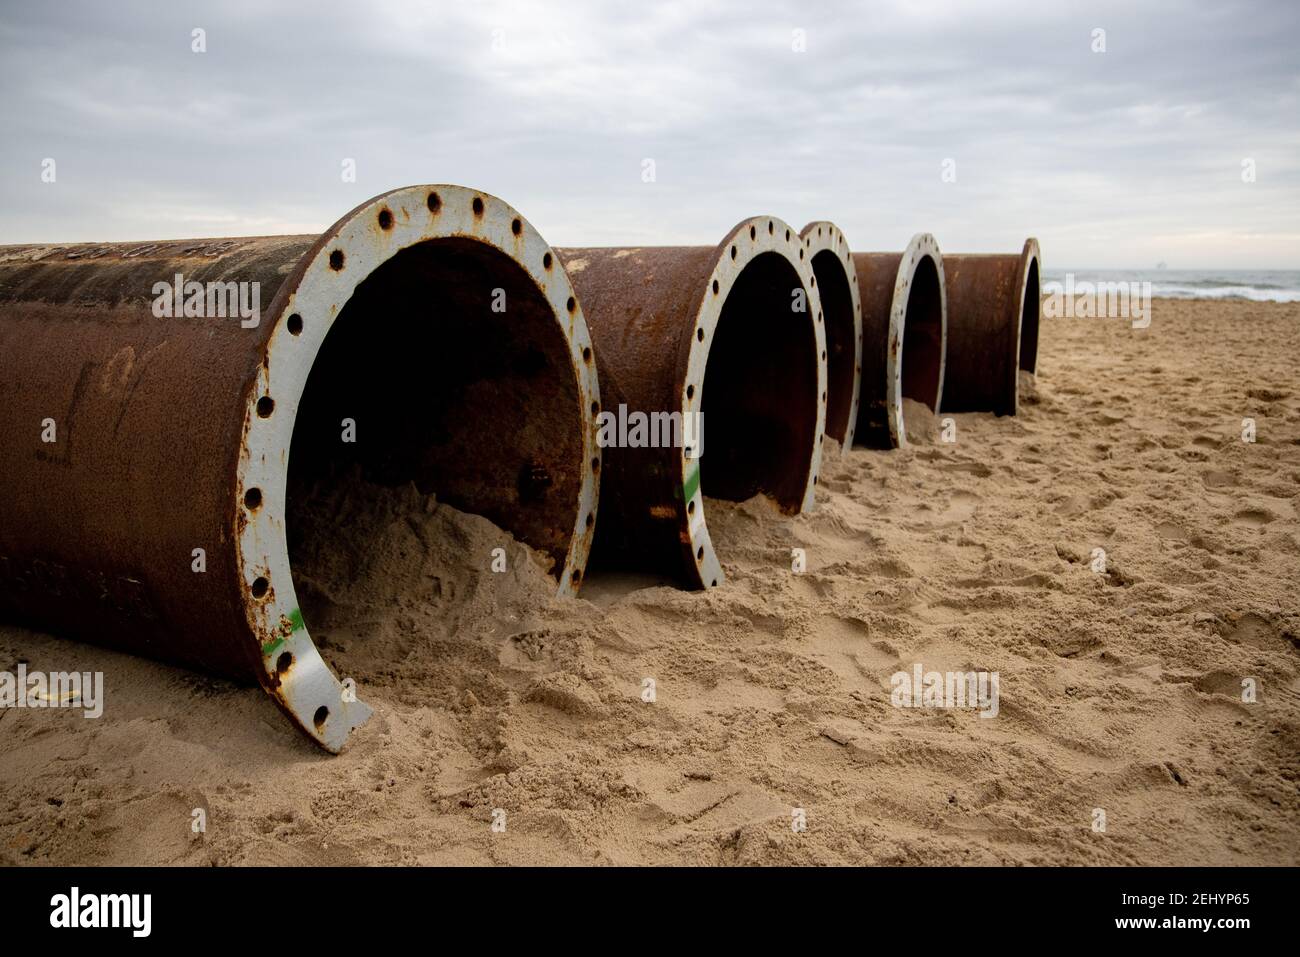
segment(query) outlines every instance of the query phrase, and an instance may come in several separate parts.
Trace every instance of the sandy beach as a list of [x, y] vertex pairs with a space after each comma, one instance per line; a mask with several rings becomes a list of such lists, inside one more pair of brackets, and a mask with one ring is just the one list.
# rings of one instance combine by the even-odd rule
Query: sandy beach
[[[103, 671], [104, 716], [90, 721], [75, 710], [0, 710], [0, 864], [1049, 864], [1300, 864], [1300, 304], [1157, 300], [1145, 331], [1122, 320], [1044, 320], [1036, 381], [1025, 385], [1019, 417], [955, 415], [955, 443], [925, 437], [903, 451], [827, 453], [815, 513], [789, 520], [764, 501], [708, 504], [709, 525], [729, 580], [707, 593], [592, 570], [579, 601], [560, 601], [523, 546], [511, 545], [506, 575], [487, 569], [501, 534], [486, 521], [425, 501], [355, 501], [345, 507], [384, 518], [385, 533], [350, 555], [297, 555], [312, 632], [338, 674], [352, 677], [377, 714], [337, 758], [300, 736], [260, 690], [9, 626], [0, 626], [0, 669]], [[893, 707], [890, 676], [914, 668], [998, 672], [999, 713]], [[791, 572], [791, 548], [806, 551], [806, 572]], [[1242, 441], [1244, 418], [1255, 420], [1256, 442]]]

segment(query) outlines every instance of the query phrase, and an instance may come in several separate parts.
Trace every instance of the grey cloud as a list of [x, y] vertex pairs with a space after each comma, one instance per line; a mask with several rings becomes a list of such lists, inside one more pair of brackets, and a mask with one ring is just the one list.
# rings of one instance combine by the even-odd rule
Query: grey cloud
[[[813, 218], [834, 218], [858, 248], [899, 248], [915, 231], [933, 231], [948, 251], [1017, 248], [1025, 235], [1037, 234], [1052, 266], [1300, 266], [1298, 146], [1300, 14], [1293, 3], [1181, 4], [906, 3], [426, 4], [395, 2], [277, 6], [240, 0], [221, 4], [139, 2], [31, 4], [0, 13], [0, 79], [5, 89], [0, 165], [0, 241], [111, 240], [320, 230], [368, 195], [411, 182], [459, 182], [492, 191], [516, 205], [556, 244], [711, 242], [745, 216], [770, 212], [798, 226]], [[189, 51], [193, 27], [207, 30], [208, 53]], [[58, 162], [57, 184], [39, 181], [45, 156]], [[355, 157], [359, 182], [341, 182], [340, 162]], [[1090, 51], [1092, 29], [1106, 30], [1107, 53]], [[642, 159], [656, 160], [657, 182], [641, 182]], [[1245, 157], [1257, 162], [1258, 182], [1240, 181]], [[794, 29], [806, 30], [807, 53], [790, 49]], [[945, 158], [956, 161], [957, 182], [940, 181]]]

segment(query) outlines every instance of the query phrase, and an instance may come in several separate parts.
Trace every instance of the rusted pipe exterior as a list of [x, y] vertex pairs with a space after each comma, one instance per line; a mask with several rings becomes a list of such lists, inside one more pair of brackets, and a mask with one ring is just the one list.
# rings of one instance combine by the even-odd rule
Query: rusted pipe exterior
[[859, 411], [863, 339], [862, 316], [857, 274], [854, 268], [850, 247], [840, 228], [828, 221], [815, 221], [806, 225], [800, 234], [807, 256], [811, 262], [825, 320], [828, 392], [825, 433], [839, 443], [842, 452], [852, 447], [856, 431]]
[[857, 434], [858, 444], [881, 449], [898, 448], [907, 445], [904, 398], [915, 400], [937, 412], [946, 389], [946, 356], [951, 348], [945, 292], [946, 264], [933, 235], [917, 233], [902, 253], [855, 253], [853, 258], [861, 297], [864, 336], [861, 395]]
[[999, 415], [1013, 415], [1017, 413], [1019, 371], [1035, 373], [1041, 299], [1040, 287], [1041, 259], [1037, 239], [1029, 238], [1019, 254], [972, 254], [950, 255], [945, 258], [949, 317], [949, 358], [942, 410], [946, 412], [993, 412]]
[[827, 397], [824, 322], [809, 258], [800, 237], [778, 218], [758, 217], [741, 222], [717, 247], [576, 248], [558, 250], [581, 299], [594, 342], [607, 415], [703, 415], [703, 447], [606, 445], [602, 469], [602, 509], [596, 551], [607, 562], [674, 574], [691, 587], [712, 587], [725, 580], [705, 519], [705, 495], [738, 501], [766, 493], [789, 515], [811, 508], [819, 467]]
[[[553, 559], [558, 590], [572, 594], [585, 567], [593, 533], [599, 460], [592, 410], [600, 401], [587, 327], [563, 267], [538, 233], [510, 205], [456, 185], [397, 189], [363, 203], [320, 236], [0, 248], [0, 612], [0, 616], [66, 636], [261, 684], [303, 731], [332, 752], [371, 714], [322, 659], [303, 619], [290, 566], [285, 513], [295, 503], [289, 479], [314, 481], [316, 467], [356, 467], [437, 493], [440, 500], [488, 516]], [[173, 305], [167, 288], [178, 274], [191, 283], [256, 283], [262, 308], [255, 322], [215, 316], [202, 287], [181, 287], [185, 302], [208, 317], [158, 317]], [[355, 416], [356, 445], [340, 442], [341, 414]]]

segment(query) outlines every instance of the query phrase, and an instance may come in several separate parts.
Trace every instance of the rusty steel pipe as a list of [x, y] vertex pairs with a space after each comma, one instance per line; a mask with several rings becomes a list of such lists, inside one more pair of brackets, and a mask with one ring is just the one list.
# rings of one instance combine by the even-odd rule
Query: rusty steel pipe
[[[593, 537], [599, 456], [592, 412], [600, 398], [587, 327], [563, 267], [537, 231], [510, 206], [487, 194], [456, 186], [418, 186], [388, 192], [356, 207], [321, 236], [2, 248], [0, 261], [0, 617], [133, 653], [261, 684], [304, 732], [332, 752], [371, 714], [320, 657], [300, 608], [288, 550], [298, 489], [356, 470], [384, 485], [411, 482], [455, 506], [485, 515], [551, 558], [560, 593], [576, 591]], [[268, 305], [254, 317], [221, 318], [229, 291]], [[344, 415], [355, 427], [355, 443], [340, 441]]]
[[806, 225], [800, 235], [811, 263], [824, 317], [827, 358], [828, 396], [825, 433], [840, 443], [841, 454], [853, 446], [858, 421], [861, 383], [863, 336], [862, 313], [857, 276], [848, 242], [839, 227], [828, 221], [815, 221]]
[[914, 400], [937, 412], [946, 389], [946, 356], [950, 348], [949, 323], [945, 292], [945, 260], [931, 234], [916, 234], [902, 253], [855, 253], [853, 257], [861, 299], [864, 331], [862, 390], [857, 434], [859, 445], [883, 449], [906, 447], [908, 428], [904, 399]]
[[1040, 286], [1041, 258], [1037, 239], [1029, 238], [1019, 254], [972, 254], [950, 255], [945, 258], [949, 312], [949, 360], [942, 410], [946, 412], [993, 412], [999, 415], [1013, 415], [1017, 413], [1019, 372], [1035, 373], [1041, 300]]
[[602, 469], [602, 511], [595, 552], [605, 562], [676, 573], [690, 587], [712, 587], [725, 577], [705, 520], [705, 496], [740, 501], [765, 493], [788, 515], [812, 508], [819, 467], [827, 399], [824, 321], [807, 250], [794, 230], [775, 217], [755, 217], [738, 224], [717, 247], [572, 248], [558, 250], [581, 297], [594, 342], [606, 404], [601, 419], [680, 415], [681, 421], [703, 414], [703, 448], [661, 441], [655, 446], [624, 441], [605, 445]]

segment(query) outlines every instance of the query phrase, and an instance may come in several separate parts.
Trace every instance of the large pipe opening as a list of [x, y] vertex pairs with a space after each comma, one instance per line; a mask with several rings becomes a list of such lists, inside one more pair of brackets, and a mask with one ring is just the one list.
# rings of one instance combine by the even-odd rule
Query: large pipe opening
[[776, 252], [760, 253], [739, 273], [723, 304], [706, 365], [701, 408], [704, 414], [704, 454], [700, 459], [700, 483], [705, 496], [741, 502], [761, 493], [771, 497], [785, 514], [797, 514], [805, 497], [810, 450], [816, 446], [819, 396], [817, 392], [818, 357], [816, 335], [807, 313], [795, 311], [796, 291], [804, 287], [799, 274], [789, 260]]
[[825, 433], [841, 442], [845, 440], [853, 408], [853, 390], [856, 374], [856, 327], [850, 283], [845, 259], [829, 249], [823, 249], [812, 258], [812, 265], [823, 309], [827, 358], [828, 394]]
[[1022, 311], [1018, 368], [1031, 374], [1035, 373], [1038, 347], [1039, 323], [1041, 303], [1038, 262], [1037, 257], [1031, 258], [1027, 273]]
[[[517, 262], [499, 249], [469, 238], [436, 238], [398, 252], [359, 284], [331, 327], [315, 359], [294, 421], [286, 499], [286, 526], [293, 579], [308, 623], [325, 611], [315, 581], [340, 574], [340, 564], [365, 562], [369, 529], [354, 529], [341, 515], [370, 513], [354, 499], [374, 499], [376, 486], [398, 492], [410, 485], [460, 510], [483, 516], [548, 557], [553, 575], [561, 576], [578, 518], [585, 424], [568, 341], [547, 298]], [[490, 555], [466, 555], [465, 563], [486, 566]]]
[[[902, 350], [901, 393], [903, 398], [926, 406], [932, 413], [937, 412], [943, 361], [943, 337], [942, 292], [937, 265], [932, 257], [927, 255], [918, 260], [913, 276], [905, 312]], [[903, 410], [904, 422], [907, 433], [912, 434], [917, 423], [909, 421], [909, 411], [905, 400]]]

